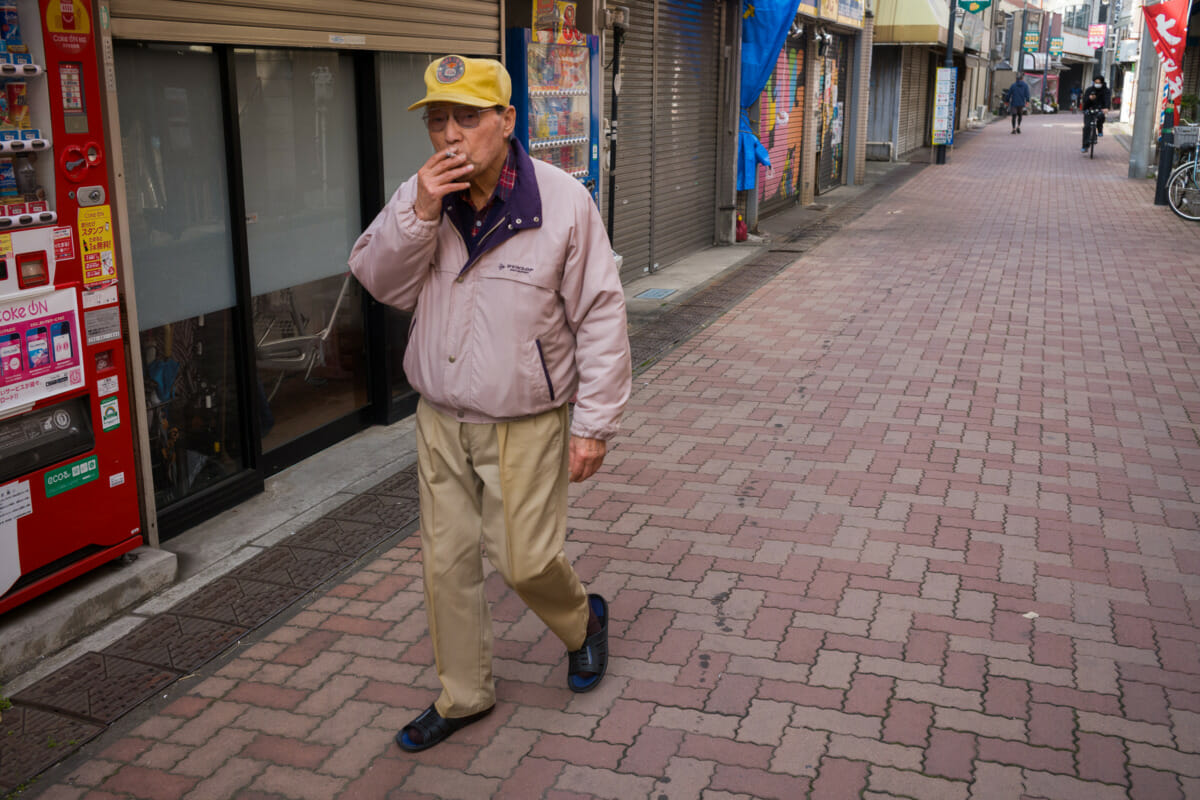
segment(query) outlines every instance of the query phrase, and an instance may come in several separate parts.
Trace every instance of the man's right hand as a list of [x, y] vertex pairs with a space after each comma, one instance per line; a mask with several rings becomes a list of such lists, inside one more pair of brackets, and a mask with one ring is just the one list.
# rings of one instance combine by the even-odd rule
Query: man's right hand
[[467, 161], [466, 156], [451, 149], [436, 152], [418, 172], [417, 195], [414, 205], [415, 212], [419, 218], [428, 221], [435, 221], [439, 219], [442, 211], [442, 199], [450, 193], [468, 189], [470, 184], [463, 179], [471, 173], [474, 166]]

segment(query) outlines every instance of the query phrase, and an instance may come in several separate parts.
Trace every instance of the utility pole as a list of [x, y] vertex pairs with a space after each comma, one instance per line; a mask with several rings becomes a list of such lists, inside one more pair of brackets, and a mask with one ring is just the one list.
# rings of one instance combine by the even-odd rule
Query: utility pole
[[1050, 50], [1051, 18], [1049, 13], [1045, 9], [1045, 0], [1041, 0], [1042, 11], [1041, 12], [1041, 31], [1043, 55], [1044, 57], [1042, 74], [1041, 93], [1040, 101], [1045, 107], [1048, 90], [1048, 86]]
[[[954, 32], [957, 8], [957, 0], [949, 0], [949, 16], [944, 67], [952, 69], [954, 65], [953, 54]], [[946, 163], [947, 144], [938, 144], [935, 149], [935, 163], [941, 165]], [[950, 135], [953, 136], [954, 126], [957, 117], [954, 106], [957, 101], [956, 97], [950, 111]]]
[[1157, 106], [1157, 91], [1158, 58], [1153, 46], [1149, 29], [1143, 18], [1140, 48], [1140, 56], [1137, 71], [1137, 89], [1134, 124], [1130, 152], [1128, 178], [1143, 178], [1147, 176], [1149, 156]]

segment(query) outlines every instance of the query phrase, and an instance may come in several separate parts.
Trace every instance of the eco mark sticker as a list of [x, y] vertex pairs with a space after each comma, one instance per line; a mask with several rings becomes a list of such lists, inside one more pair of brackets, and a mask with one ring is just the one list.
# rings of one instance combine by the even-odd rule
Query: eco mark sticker
[[80, 461], [46, 472], [44, 478], [46, 498], [50, 498], [98, 479], [98, 458], [94, 455]]
[[117, 395], [100, 400], [100, 413], [102, 430], [106, 432], [114, 429], [120, 427], [120, 414]]

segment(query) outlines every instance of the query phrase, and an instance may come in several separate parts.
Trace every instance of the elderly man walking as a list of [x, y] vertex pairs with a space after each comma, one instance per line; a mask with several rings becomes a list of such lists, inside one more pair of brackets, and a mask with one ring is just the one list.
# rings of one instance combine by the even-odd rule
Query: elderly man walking
[[409, 109], [421, 108], [435, 153], [415, 175], [403, 184], [355, 244], [349, 262], [353, 273], [378, 301], [415, 313], [403, 367], [421, 397], [416, 413], [421, 531], [426, 610], [442, 690], [435, 703], [395, 736], [404, 751], [422, 751], [489, 713], [494, 706], [491, 617], [484, 591], [483, 550], [502, 577], [561, 640], [568, 652], [567, 688], [582, 693], [597, 687], [608, 664], [608, 606], [601, 596], [587, 593], [564, 553], [568, 481], [583, 481], [599, 470], [630, 393], [631, 369], [623, 291], [599, 213], [584, 187], [565, 172], [530, 157], [512, 136], [516, 119], [508, 74], [497, 60], [447, 56], [432, 63], [425, 73], [426, 95]]

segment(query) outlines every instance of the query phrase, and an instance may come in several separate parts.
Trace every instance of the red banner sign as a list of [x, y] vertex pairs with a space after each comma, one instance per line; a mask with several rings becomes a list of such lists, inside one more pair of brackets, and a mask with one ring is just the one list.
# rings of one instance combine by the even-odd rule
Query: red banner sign
[[1145, 21], [1149, 28], [1155, 49], [1161, 60], [1165, 73], [1170, 100], [1175, 100], [1182, 95], [1183, 86], [1182, 61], [1186, 40], [1188, 0], [1164, 0], [1166, 1], [1143, 6]]
[[1107, 33], [1107, 28], [1106, 24], [1101, 23], [1089, 25], [1088, 31], [1088, 47], [1092, 49], [1097, 49], [1105, 46], [1105, 42]]

